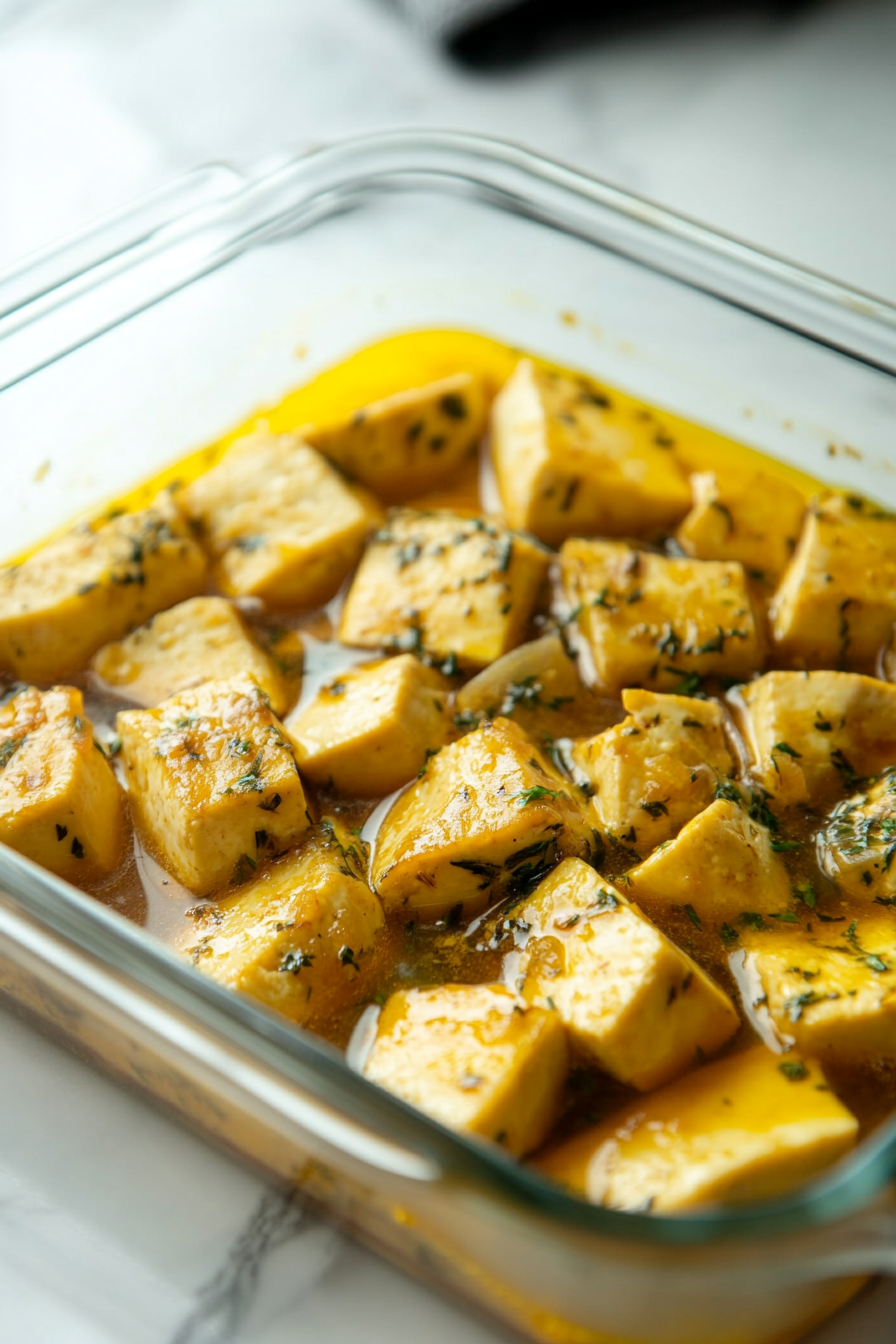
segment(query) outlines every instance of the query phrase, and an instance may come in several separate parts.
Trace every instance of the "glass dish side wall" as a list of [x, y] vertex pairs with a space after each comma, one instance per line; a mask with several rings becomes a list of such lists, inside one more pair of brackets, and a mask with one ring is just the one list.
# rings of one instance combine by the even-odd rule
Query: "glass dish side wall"
[[[47, 323], [24, 328], [42, 361], [90, 326], [105, 297], [123, 312], [224, 256], [228, 262], [12, 386], [0, 396], [0, 445], [0, 484], [17, 502], [3, 546], [9, 554], [203, 442], [359, 346], [389, 331], [419, 326], [458, 326], [483, 330], [588, 371], [802, 466], [896, 503], [896, 473], [888, 456], [896, 402], [896, 378], [622, 258], [567, 230], [533, 175], [528, 199], [510, 201], [486, 181], [487, 145], [469, 160], [469, 178], [389, 174], [377, 190], [368, 172], [311, 202], [302, 162], [177, 231], [169, 251], [160, 244], [148, 277], [124, 271], [131, 288], [95, 286]], [[501, 1163], [444, 1134], [435, 1175], [408, 1177], [385, 1159], [398, 1112], [370, 1123], [378, 1159], [355, 1155], [339, 1116], [354, 1114], [346, 1094], [308, 1136], [309, 1076], [297, 1079], [286, 1047], [262, 1076], [232, 1038], [233, 1018], [245, 1009], [220, 997], [209, 1009], [217, 1042], [211, 1065], [195, 1032], [195, 1002], [174, 1012], [167, 982], [157, 986], [149, 1011], [134, 989], [138, 968], [155, 953], [137, 934], [130, 976], [90, 952], [95, 912], [83, 902], [85, 948], [64, 974], [54, 962], [46, 916], [3, 856], [5, 992], [222, 1141], [305, 1183], [393, 1254], [542, 1338], [724, 1341], [738, 1319], [743, 1341], [792, 1338], [850, 1289], [843, 1276], [892, 1267], [894, 1232], [861, 1213], [855, 1226], [845, 1220], [894, 1170], [894, 1144], [883, 1137], [835, 1181], [834, 1195], [800, 1195], [782, 1221], [769, 1214], [692, 1221], [680, 1247], [651, 1220], [611, 1215], [547, 1195], [533, 1207], [512, 1170], [495, 1183]], [[437, 1126], [405, 1116], [411, 1156], [425, 1150]], [[885, 363], [879, 322], [872, 333], [876, 365]], [[731, 1240], [705, 1245], [727, 1227]]]

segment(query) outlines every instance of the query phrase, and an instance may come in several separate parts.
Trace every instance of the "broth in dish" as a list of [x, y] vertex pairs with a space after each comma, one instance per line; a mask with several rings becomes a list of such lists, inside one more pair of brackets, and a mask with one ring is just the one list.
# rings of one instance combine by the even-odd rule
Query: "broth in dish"
[[775, 1195], [827, 1167], [896, 1108], [896, 554], [896, 518], [873, 501], [834, 488], [590, 378], [471, 333], [414, 331], [366, 349], [108, 507], [0, 570], [0, 839], [162, 937], [200, 971], [347, 1050], [352, 1066], [446, 1125], [491, 1140], [597, 1204], [661, 1212]]

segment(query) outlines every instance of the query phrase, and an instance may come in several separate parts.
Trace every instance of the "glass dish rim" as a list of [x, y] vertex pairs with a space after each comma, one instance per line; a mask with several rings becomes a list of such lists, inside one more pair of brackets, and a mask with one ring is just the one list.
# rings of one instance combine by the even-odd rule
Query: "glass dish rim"
[[[440, 131], [392, 131], [359, 136], [295, 157], [257, 178], [232, 178], [233, 190], [215, 190], [213, 201], [187, 207], [173, 190], [169, 213], [154, 196], [151, 223], [137, 206], [94, 250], [86, 268], [80, 265], [92, 233], [84, 230], [62, 244], [52, 259], [54, 284], [40, 292], [29, 288], [30, 266], [47, 267], [48, 253], [0, 277], [0, 346], [10, 316], [14, 329], [38, 322], [61, 306], [76, 306], [85, 290], [114, 286], [118, 276], [190, 239], [188, 262], [150, 287], [105, 325], [46, 355], [22, 377], [27, 377], [253, 246], [322, 221], [373, 190], [403, 190], [421, 185], [463, 190], [492, 205], [612, 250], [885, 373], [896, 374], [896, 307], [761, 251], [518, 146], [470, 134]], [[672, 1216], [615, 1211], [586, 1203], [489, 1146], [453, 1133], [356, 1074], [337, 1051], [258, 1005], [211, 982], [121, 916], [0, 844], [0, 883], [22, 912], [118, 973], [126, 970], [138, 983], [199, 1018], [233, 1043], [246, 1038], [262, 1041], [279, 1075], [304, 1087], [314, 1080], [336, 1107], [350, 1102], [349, 1115], [363, 1117], [376, 1136], [403, 1143], [436, 1161], [441, 1172], [492, 1190], [511, 1202], [583, 1231], [653, 1245], [692, 1245], [788, 1234], [830, 1223], [863, 1207], [896, 1173], [896, 1117], [885, 1123], [828, 1174], [780, 1200]], [[711, 284], [688, 278], [687, 272], [704, 254], [716, 268]], [[3, 308], [4, 286], [12, 279], [25, 300]], [[611, 227], [632, 232], [628, 241], [601, 236]], [[813, 332], [802, 329], [812, 312], [826, 317]], [[761, 306], [751, 285], [751, 277], [761, 277]], [[580, 218], [570, 219], [569, 204], [576, 204]]]

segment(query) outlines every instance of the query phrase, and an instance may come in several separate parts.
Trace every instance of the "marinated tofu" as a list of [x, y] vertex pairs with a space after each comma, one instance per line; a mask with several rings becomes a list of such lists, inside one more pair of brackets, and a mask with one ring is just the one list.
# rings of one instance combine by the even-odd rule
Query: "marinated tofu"
[[81, 691], [71, 687], [59, 686], [43, 692], [33, 687], [22, 687], [0, 704], [0, 840], [59, 876], [77, 882], [112, 871], [120, 861], [123, 845], [122, 793], [106, 755], [94, 738], [92, 726], [85, 715]]
[[395, 510], [367, 547], [343, 608], [339, 631], [343, 643], [364, 647], [425, 653], [446, 661], [448, 667], [481, 668], [523, 641], [547, 570], [548, 553], [535, 543], [482, 518], [467, 518], [444, 511]]
[[580, 1055], [618, 1080], [645, 1092], [659, 1086], [719, 1049], [737, 1031], [740, 1018], [727, 995], [634, 905], [583, 861], [568, 858], [548, 876], [514, 917], [528, 936], [520, 962], [522, 993], [528, 1002], [557, 1012], [569, 1031], [571, 1045]]
[[257, 597], [278, 608], [305, 608], [329, 601], [358, 561], [367, 533], [379, 522], [380, 512], [370, 496], [348, 483], [322, 455], [296, 435], [273, 435], [261, 431], [234, 442], [219, 464], [182, 489], [177, 498], [215, 559], [214, 578], [223, 592], [232, 597]]
[[831, 491], [818, 495], [811, 504], [797, 549], [771, 603], [771, 626], [776, 659], [797, 668], [829, 668], [873, 672], [879, 654], [889, 642], [896, 614], [896, 516], [860, 496]]
[[753, 820], [739, 803], [721, 797], [687, 823], [677, 836], [657, 849], [646, 860], [627, 873], [626, 893], [651, 913], [674, 907], [683, 908], [702, 922], [731, 921], [744, 912], [787, 913], [791, 902], [791, 882], [779, 852], [774, 851], [777, 842], [767, 827]]
[[555, 546], [572, 536], [649, 534], [673, 526], [689, 508], [690, 494], [685, 475], [656, 424], [623, 420], [608, 396], [585, 378], [575, 378], [537, 366], [523, 358], [493, 403], [491, 422], [492, 457], [505, 515], [510, 526], [527, 531]]
[[598, 825], [612, 843], [621, 838], [643, 855], [670, 838], [716, 798], [720, 783], [735, 773], [735, 763], [726, 739], [723, 714], [719, 705], [712, 701], [627, 688], [621, 698], [628, 715], [621, 723], [592, 738], [577, 743], [572, 753], [575, 766], [585, 775], [592, 793], [591, 807]]
[[692, 507], [675, 535], [686, 554], [700, 559], [741, 562], [750, 578], [773, 586], [792, 558], [801, 532], [807, 501], [798, 489], [779, 477], [760, 472], [746, 473], [696, 472], [690, 479], [693, 498]]
[[562, 855], [591, 856], [594, 837], [569, 784], [516, 724], [498, 717], [446, 747], [428, 761], [424, 773], [395, 802], [378, 831], [371, 868], [373, 885], [387, 909], [434, 919], [451, 912], [454, 919], [469, 917], [531, 881], [540, 870], [547, 871]]
[[867, 783], [861, 792], [850, 796], [833, 809], [827, 824], [819, 833], [817, 840], [819, 865], [844, 893], [856, 900], [896, 902], [896, 767], [891, 767], [878, 778]]
[[310, 779], [351, 796], [380, 797], [391, 793], [420, 774], [428, 759], [445, 744], [451, 720], [449, 713], [450, 682], [410, 653], [348, 670], [323, 686], [311, 702], [296, 709], [285, 724], [301, 772]]
[[541, 1145], [557, 1115], [560, 1094], [569, 1067], [566, 1034], [558, 1014], [522, 1004], [516, 996], [500, 985], [445, 985], [434, 988], [403, 990], [391, 995], [380, 1016], [376, 1038], [365, 1067], [366, 1076], [450, 1128], [474, 1133], [502, 1145], [509, 1152], [519, 1157]]
[[664, 1213], [720, 1202], [739, 1202], [779, 1196], [828, 1167], [855, 1146], [858, 1122], [828, 1087], [819, 1064], [793, 1056], [780, 1057], [762, 1045], [709, 1065], [623, 1110], [538, 1159], [540, 1170], [595, 1203], [609, 1208]]
[[207, 563], [203, 553], [189, 535], [185, 522], [166, 491], [148, 509], [109, 518], [94, 525], [81, 525], [34, 552], [21, 563], [0, 568], [0, 668], [26, 681], [51, 682], [81, 670], [100, 646], [117, 639], [162, 609], [203, 591], [207, 580]]
[[221, 680], [241, 674], [250, 675], [264, 690], [275, 713], [282, 714], [288, 707], [291, 691], [265, 652], [258, 645], [234, 604], [223, 597], [206, 596], [192, 598], [156, 615], [124, 639], [104, 646], [94, 657], [91, 667], [104, 684], [125, 698], [142, 706], [154, 706], [183, 690], [191, 689], [211, 679]]
[[805, 673], [778, 671], [768, 673], [730, 694], [745, 744], [750, 772], [774, 801], [786, 804], [822, 801], [855, 784], [858, 779], [877, 774], [896, 761], [896, 687], [865, 675], [825, 670]]
[[463, 728], [473, 727], [484, 720], [500, 716], [515, 719], [533, 736], [556, 734], [558, 723], [574, 723], [583, 716], [595, 713], [595, 699], [579, 679], [575, 661], [567, 650], [559, 633], [555, 631], [515, 648], [478, 673], [459, 689], [454, 699], [456, 725]]
[[368, 985], [373, 968], [371, 955], [384, 922], [381, 904], [366, 883], [366, 859], [358, 840], [335, 818], [327, 818], [306, 833], [298, 849], [264, 866], [244, 885], [224, 899], [193, 907], [193, 925], [182, 940], [194, 966], [221, 984], [249, 995], [300, 1024], [322, 1019], [354, 1003]]
[[482, 380], [467, 371], [398, 393], [357, 409], [342, 422], [304, 431], [305, 440], [336, 464], [348, 477], [370, 487], [385, 503], [401, 503], [430, 491], [452, 477], [466, 461], [476, 458], [486, 423], [486, 398]]
[[741, 949], [730, 953], [741, 981], [754, 987], [772, 1021], [781, 1044], [838, 1064], [896, 1059], [896, 913], [872, 906], [859, 918], [829, 916], [826, 923], [810, 918], [811, 931], [800, 923], [760, 927], [754, 919], [740, 933]]
[[153, 709], [122, 711], [117, 718], [131, 805], [137, 827], [151, 850], [183, 886], [198, 894], [214, 893], [229, 884], [240, 885], [249, 879], [261, 860], [288, 848], [303, 836], [311, 821], [291, 746], [258, 683], [241, 675], [180, 693]]
[[567, 634], [574, 642], [583, 679], [608, 693], [617, 693], [626, 687], [641, 686], [648, 689], [691, 694], [705, 676], [746, 679], [763, 666], [763, 644], [747, 590], [743, 567], [739, 563], [671, 558], [664, 555], [634, 549], [625, 543], [571, 539], [560, 549], [560, 616], [567, 622]]

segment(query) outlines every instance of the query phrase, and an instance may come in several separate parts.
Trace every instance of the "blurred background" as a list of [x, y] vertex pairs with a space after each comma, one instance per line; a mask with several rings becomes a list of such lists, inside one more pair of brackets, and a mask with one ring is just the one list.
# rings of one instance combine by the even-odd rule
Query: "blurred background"
[[774, 0], [750, 4], [663, 0], [0, 0], [0, 266], [204, 161], [223, 158], [245, 169], [359, 130], [402, 125], [458, 126], [516, 140], [734, 234], [890, 299], [896, 299], [896, 8], [890, 0]]

